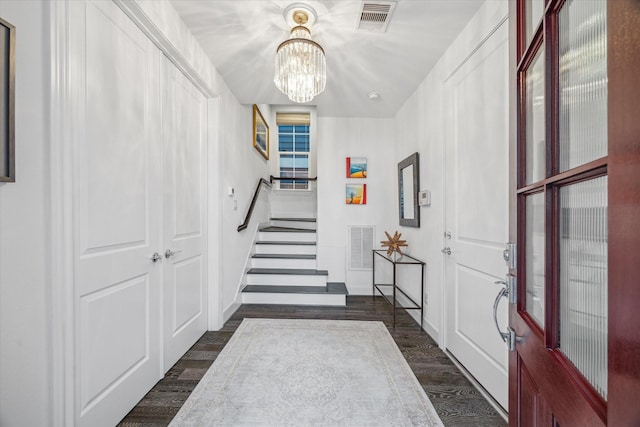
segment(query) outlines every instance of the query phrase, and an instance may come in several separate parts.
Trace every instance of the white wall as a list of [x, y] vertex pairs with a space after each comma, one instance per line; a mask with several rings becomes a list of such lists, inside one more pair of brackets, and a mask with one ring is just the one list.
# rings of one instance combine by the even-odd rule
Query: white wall
[[[252, 105], [240, 105], [225, 84], [221, 93], [220, 140], [220, 174], [222, 187], [221, 204], [222, 223], [220, 244], [222, 276], [221, 280], [223, 309], [225, 322], [240, 304], [239, 290], [243, 276], [247, 259], [251, 253], [255, 231], [259, 224], [267, 221], [269, 216], [268, 196], [264, 191], [260, 196], [254, 210], [251, 221], [245, 230], [238, 232], [237, 228], [244, 220], [259, 179], [269, 177], [269, 164], [252, 145], [253, 133], [252, 129], [253, 113]], [[258, 105], [266, 121], [271, 115], [270, 108], [266, 105]], [[228, 187], [234, 187], [235, 197], [226, 196]], [[237, 200], [237, 210], [233, 207]]]
[[[394, 132], [394, 119], [339, 118], [319, 117], [318, 125], [318, 268], [329, 270], [329, 281], [345, 282], [351, 294], [371, 294], [371, 271], [347, 270], [348, 244], [348, 225], [375, 225], [374, 243], [384, 239], [384, 231], [393, 232], [397, 227], [396, 175], [397, 167], [393, 160], [395, 156], [394, 146], [398, 139]], [[346, 157], [367, 157], [368, 176], [366, 179], [346, 179]], [[348, 182], [367, 184], [367, 205], [346, 205], [345, 186]]]
[[[420, 153], [420, 189], [427, 189], [432, 191], [432, 202], [430, 207], [421, 207], [421, 228], [399, 227], [410, 244], [408, 253], [426, 262], [425, 329], [442, 344], [441, 338], [444, 276], [444, 255], [439, 251], [446, 245], [443, 236], [445, 229], [444, 181], [445, 171], [445, 145], [447, 138], [445, 107], [447, 101], [445, 97], [445, 83], [449, 76], [454, 72], [507, 13], [508, 2], [489, 0], [481, 8], [448, 49], [425, 79], [396, 115], [395, 122], [396, 148], [395, 155], [395, 164], [416, 151]], [[396, 214], [394, 225], [399, 226], [399, 220]]]
[[16, 183], [0, 183], [0, 426], [47, 426], [50, 420], [51, 394], [49, 325], [50, 319], [49, 294], [48, 237], [50, 229], [47, 222], [49, 197], [48, 139], [49, 69], [48, 56], [43, 54], [48, 48], [48, 19], [46, 2], [17, 0], [0, 2], [0, 17], [16, 26], [16, 140]]

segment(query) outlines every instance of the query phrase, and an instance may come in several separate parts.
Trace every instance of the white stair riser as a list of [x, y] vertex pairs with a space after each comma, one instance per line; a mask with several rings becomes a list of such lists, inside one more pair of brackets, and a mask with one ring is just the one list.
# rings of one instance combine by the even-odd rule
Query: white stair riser
[[291, 275], [269, 274], [247, 274], [247, 284], [254, 285], [294, 285], [317, 286], [326, 286], [327, 282], [327, 275]]
[[341, 306], [346, 306], [346, 296], [339, 294], [294, 294], [272, 293], [260, 293], [248, 292], [242, 294], [242, 302], [245, 304], [283, 304], [306, 305], [318, 305]]
[[263, 254], [311, 254], [316, 255], [316, 245], [289, 245], [267, 244], [269, 245], [261, 244], [255, 244], [256, 253]]
[[316, 233], [311, 233], [305, 232], [301, 233], [291, 232], [259, 232], [259, 240], [266, 241], [278, 241], [309, 242], [316, 242]]
[[278, 227], [288, 227], [292, 228], [305, 229], [316, 230], [317, 228], [315, 222], [301, 222], [297, 221], [279, 220], [271, 220], [270, 225]]
[[275, 268], [298, 269], [317, 269], [317, 264], [316, 259], [292, 259], [270, 258], [252, 258], [252, 268]]

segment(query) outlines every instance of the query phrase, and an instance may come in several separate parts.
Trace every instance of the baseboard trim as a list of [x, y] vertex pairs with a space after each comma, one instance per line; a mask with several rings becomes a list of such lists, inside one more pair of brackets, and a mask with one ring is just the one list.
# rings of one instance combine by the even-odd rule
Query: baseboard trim
[[223, 314], [223, 325], [227, 322], [236, 311], [240, 308], [241, 304], [240, 302], [234, 301], [228, 306], [228, 307], [224, 309]]

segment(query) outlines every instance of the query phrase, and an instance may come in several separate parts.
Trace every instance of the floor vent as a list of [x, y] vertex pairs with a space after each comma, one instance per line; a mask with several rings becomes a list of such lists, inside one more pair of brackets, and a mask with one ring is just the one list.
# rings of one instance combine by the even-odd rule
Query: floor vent
[[386, 32], [392, 13], [396, 5], [396, 2], [368, 1], [363, 1], [362, 6], [357, 26], [357, 29], [374, 32]]
[[374, 236], [375, 232], [373, 226], [349, 226], [349, 270], [372, 270], [372, 253]]

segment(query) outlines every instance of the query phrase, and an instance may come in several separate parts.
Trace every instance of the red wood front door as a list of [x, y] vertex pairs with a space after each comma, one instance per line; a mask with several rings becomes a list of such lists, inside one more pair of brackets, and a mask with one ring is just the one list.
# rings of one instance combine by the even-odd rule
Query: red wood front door
[[510, 324], [517, 336], [515, 350], [509, 356], [509, 420], [511, 426], [640, 426], [640, 0], [516, 0], [510, 12], [515, 34], [514, 58], [517, 113], [514, 120], [512, 168], [513, 189], [510, 220], [510, 240], [518, 244], [517, 268], [510, 271], [517, 279], [517, 301], [510, 306]]

